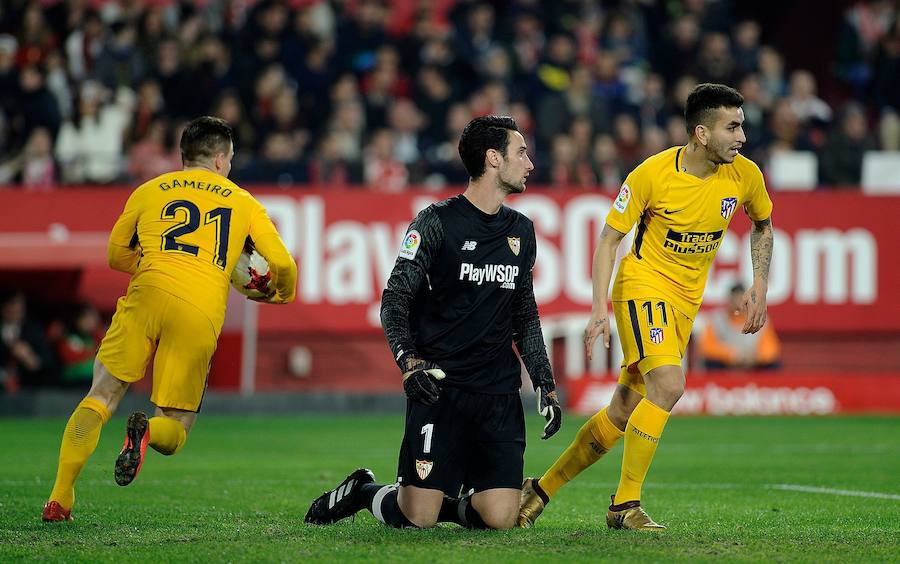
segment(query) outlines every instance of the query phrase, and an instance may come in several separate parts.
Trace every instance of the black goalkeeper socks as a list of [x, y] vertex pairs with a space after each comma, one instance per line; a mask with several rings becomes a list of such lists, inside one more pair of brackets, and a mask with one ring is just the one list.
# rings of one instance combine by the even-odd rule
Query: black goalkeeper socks
[[387, 525], [394, 528], [415, 528], [415, 525], [406, 518], [398, 504], [398, 492], [396, 484], [384, 485], [366, 484], [363, 488], [361, 492], [365, 499], [368, 500], [366, 507], [378, 520]]
[[490, 528], [484, 522], [480, 515], [471, 504], [471, 495], [460, 498], [453, 498], [445, 495], [439, 513], [438, 522], [452, 522], [466, 528], [475, 529], [486, 529]]

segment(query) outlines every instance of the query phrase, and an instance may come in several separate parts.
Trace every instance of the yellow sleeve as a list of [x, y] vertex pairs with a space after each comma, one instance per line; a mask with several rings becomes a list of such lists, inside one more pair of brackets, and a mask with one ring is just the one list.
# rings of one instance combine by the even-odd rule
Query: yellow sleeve
[[262, 205], [253, 215], [250, 225], [250, 236], [254, 243], [258, 252], [267, 260], [273, 279], [277, 295], [270, 301], [274, 303], [289, 303], [294, 300], [296, 294], [297, 276], [297, 268], [296, 263], [281, 239], [275, 227]]
[[607, 216], [606, 223], [621, 233], [628, 233], [640, 218], [649, 205], [651, 186], [650, 176], [645, 172], [647, 167], [641, 164], [628, 175]]
[[766, 190], [764, 178], [762, 173], [756, 164], [748, 160], [749, 170], [745, 181], [746, 185], [746, 190], [742, 204], [746, 212], [751, 219], [755, 221], [763, 220], [770, 217], [773, 209], [773, 204]]
[[137, 234], [137, 220], [139, 215], [137, 189], [129, 198], [122, 213], [119, 217], [111, 230], [108, 245], [108, 264], [112, 269], [132, 274], [136, 272], [141, 256], [141, 249]]

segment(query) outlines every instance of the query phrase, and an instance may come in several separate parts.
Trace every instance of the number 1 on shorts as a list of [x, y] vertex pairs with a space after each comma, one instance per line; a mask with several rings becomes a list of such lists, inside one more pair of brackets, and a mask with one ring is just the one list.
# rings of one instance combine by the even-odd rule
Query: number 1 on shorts
[[431, 446], [434, 423], [430, 423], [423, 426], [421, 430], [421, 434], [425, 435], [424, 443], [423, 448], [423, 454], [429, 454], [431, 450]]

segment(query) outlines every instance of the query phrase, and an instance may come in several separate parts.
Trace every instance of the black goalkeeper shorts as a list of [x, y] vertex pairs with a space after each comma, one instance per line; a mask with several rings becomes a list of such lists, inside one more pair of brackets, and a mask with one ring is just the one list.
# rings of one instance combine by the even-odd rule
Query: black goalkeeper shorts
[[405, 432], [399, 455], [398, 480], [401, 486], [407, 485], [439, 490], [450, 496], [459, 496], [462, 486], [477, 492], [495, 488], [521, 488], [525, 445], [525, 424], [521, 399], [518, 393], [498, 395], [477, 393], [450, 387], [443, 387], [439, 401], [431, 407], [409, 400], [407, 404]]

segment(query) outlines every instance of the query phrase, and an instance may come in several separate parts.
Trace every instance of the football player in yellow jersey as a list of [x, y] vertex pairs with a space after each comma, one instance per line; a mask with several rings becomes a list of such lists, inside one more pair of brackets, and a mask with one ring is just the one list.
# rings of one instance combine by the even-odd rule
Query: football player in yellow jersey
[[109, 236], [108, 257], [111, 268], [132, 274], [126, 296], [119, 299], [110, 329], [101, 343], [94, 369], [92, 387], [68, 420], [62, 439], [56, 482], [42, 513], [43, 521], [71, 520], [75, 480], [97, 445], [102, 427], [108, 420], [131, 383], [143, 378], [149, 362], [153, 357], [152, 402], [157, 406], [154, 418], [137, 411], [128, 418], [125, 443], [115, 465], [115, 480], [125, 486], [138, 474], [148, 445], [164, 455], [174, 455], [183, 446], [201, 405], [210, 363], [224, 319], [230, 275], [249, 236], [270, 265], [274, 291], [262, 302], [284, 304], [294, 300], [298, 268], [260, 202], [228, 179], [233, 155], [232, 129], [223, 119], [201, 116], [187, 125], [180, 142], [184, 170], [161, 175], [135, 189]]
[[598, 337], [609, 348], [608, 294], [617, 248], [624, 235], [637, 223], [638, 227], [631, 252], [621, 260], [611, 297], [624, 357], [619, 381], [609, 406], [592, 417], [579, 431], [570, 446], [540, 478], [528, 478], [523, 485], [519, 526], [530, 527], [560, 488], [610, 450], [620, 438], [625, 437], [621, 477], [607, 514], [607, 526], [615, 529], [662, 530], [641, 507], [641, 488], [669, 415], [684, 391], [685, 378], [680, 366], [711, 266], [724, 234], [737, 208], [743, 208], [753, 222], [750, 242], [754, 281], [742, 300], [748, 317], [743, 332], [756, 333], [765, 323], [768, 273], [772, 250], [771, 204], [758, 166], [738, 153], [744, 142], [742, 96], [732, 88], [716, 84], [701, 84], [690, 93], [684, 114], [691, 138], [687, 146], [671, 148], [647, 159], [628, 176], [609, 213], [593, 259], [593, 307], [584, 337], [588, 358]]

